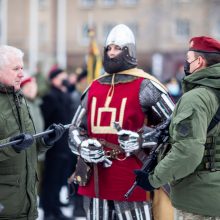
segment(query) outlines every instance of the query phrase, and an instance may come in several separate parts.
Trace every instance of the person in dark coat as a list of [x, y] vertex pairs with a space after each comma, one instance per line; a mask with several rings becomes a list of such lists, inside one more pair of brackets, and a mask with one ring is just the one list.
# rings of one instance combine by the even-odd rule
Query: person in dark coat
[[[67, 183], [67, 179], [70, 175], [73, 167], [74, 166], [73, 161], [74, 161], [73, 156], [68, 146], [68, 133], [66, 132], [58, 142], [57, 141], [53, 148], [46, 153], [44, 168], [44, 172], [42, 184], [41, 203], [42, 207], [44, 211], [45, 220], [52, 220], [56, 219], [63, 220], [70, 219], [64, 216], [60, 208], [61, 204], [59, 197], [61, 187]], [[65, 83], [68, 78], [67, 73], [63, 70], [58, 68], [51, 71], [49, 77], [51, 85], [50, 92], [43, 97], [43, 102], [41, 106], [42, 113], [45, 121], [45, 127], [49, 124], [58, 122], [62, 124], [69, 124], [71, 121], [73, 115], [72, 110], [71, 98], [67, 90], [66, 83]]]

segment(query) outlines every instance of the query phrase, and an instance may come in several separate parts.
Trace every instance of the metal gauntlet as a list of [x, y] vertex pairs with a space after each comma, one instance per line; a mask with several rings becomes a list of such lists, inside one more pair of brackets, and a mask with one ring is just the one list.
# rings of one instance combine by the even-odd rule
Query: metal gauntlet
[[87, 131], [84, 129], [80, 127], [81, 121], [82, 123], [82, 118], [84, 117], [86, 113], [86, 109], [81, 105], [80, 105], [77, 110], [74, 116], [71, 124], [72, 124], [70, 128], [69, 129], [69, 138], [68, 143], [69, 141], [69, 146], [71, 150], [74, 154], [79, 155], [79, 149], [82, 142], [84, 140], [88, 138], [87, 135]]

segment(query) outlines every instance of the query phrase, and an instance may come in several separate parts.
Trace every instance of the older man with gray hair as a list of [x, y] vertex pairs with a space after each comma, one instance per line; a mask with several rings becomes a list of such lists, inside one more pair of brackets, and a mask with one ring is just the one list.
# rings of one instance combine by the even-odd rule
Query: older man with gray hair
[[35, 141], [33, 135], [35, 133], [35, 129], [31, 115], [22, 93], [20, 86], [23, 76], [23, 53], [21, 50], [11, 46], [4, 45], [0, 47], [0, 104], [1, 108], [0, 117], [0, 145], [15, 140], [20, 140], [16, 143], [8, 146], [0, 148], [0, 201], [3, 207], [4, 207], [0, 214], [0, 219], [8, 219], [33, 220], [37, 218], [37, 201], [36, 197], [37, 169], [37, 152], [41, 151], [45, 151], [51, 147], [62, 135], [65, 129], [62, 125], [53, 124], [47, 128], [54, 131], [40, 138]]

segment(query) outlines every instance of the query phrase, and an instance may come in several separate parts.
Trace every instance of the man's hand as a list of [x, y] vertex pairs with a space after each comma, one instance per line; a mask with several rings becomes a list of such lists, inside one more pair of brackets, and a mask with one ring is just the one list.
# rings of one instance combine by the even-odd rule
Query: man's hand
[[106, 159], [103, 148], [102, 147], [99, 141], [95, 139], [89, 139], [82, 141], [81, 145], [80, 154], [82, 158], [88, 162], [93, 163], [98, 163], [102, 162]]
[[123, 129], [117, 132], [118, 137], [118, 141], [121, 147], [126, 153], [130, 153], [134, 151], [139, 149], [140, 147], [140, 137], [138, 133], [129, 130], [125, 130]]
[[65, 127], [61, 124], [55, 124], [55, 123], [51, 125], [46, 129], [46, 131], [48, 130], [52, 130], [54, 131], [50, 133], [45, 135], [43, 138], [46, 145], [52, 146], [54, 143], [60, 139], [65, 131]]
[[33, 136], [31, 134], [27, 133], [24, 133], [20, 134], [14, 137], [10, 138], [10, 141], [21, 140], [18, 143], [14, 144], [12, 144], [12, 146], [16, 152], [19, 152], [29, 147], [33, 144], [34, 140]]
[[147, 172], [140, 170], [134, 170], [135, 176], [136, 174], [136, 179], [137, 185], [144, 189], [144, 190], [149, 191], [153, 191], [155, 188], [150, 184], [149, 180], [148, 176], [149, 178], [149, 174]]

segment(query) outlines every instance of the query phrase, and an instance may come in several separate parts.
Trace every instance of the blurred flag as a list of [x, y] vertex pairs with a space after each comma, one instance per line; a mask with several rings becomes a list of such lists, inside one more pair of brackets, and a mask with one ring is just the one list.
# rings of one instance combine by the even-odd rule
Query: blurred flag
[[93, 29], [90, 29], [88, 32], [88, 33], [90, 40], [88, 56], [87, 61], [87, 78], [88, 84], [92, 82], [93, 80], [97, 78], [101, 75], [102, 65], [102, 61], [99, 49], [96, 42], [94, 38], [95, 38], [95, 33]]

